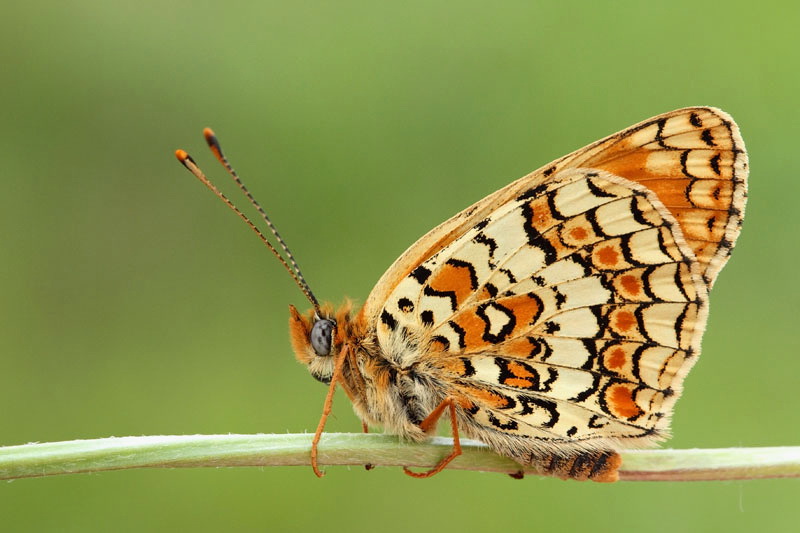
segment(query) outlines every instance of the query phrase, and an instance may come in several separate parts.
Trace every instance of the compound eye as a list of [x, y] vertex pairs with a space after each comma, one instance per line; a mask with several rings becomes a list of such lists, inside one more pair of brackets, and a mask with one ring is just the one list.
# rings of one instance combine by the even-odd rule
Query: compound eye
[[313, 326], [310, 335], [310, 341], [313, 348], [318, 356], [328, 356], [331, 354], [332, 342], [332, 335], [335, 328], [335, 324], [332, 320], [324, 319], [318, 319]]

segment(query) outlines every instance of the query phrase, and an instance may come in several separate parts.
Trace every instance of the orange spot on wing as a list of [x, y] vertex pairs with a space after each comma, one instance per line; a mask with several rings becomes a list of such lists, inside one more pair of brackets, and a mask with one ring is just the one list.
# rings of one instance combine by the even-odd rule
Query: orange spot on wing
[[619, 253], [611, 246], [607, 246], [600, 248], [597, 252], [597, 256], [600, 262], [606, 265], [612, 266], [618, 263], [619, 257]]
[[626, 360], [626, 356], [624, 350], [618, 346], [610, 355], [606, 362], [606, 366], [613, 369], [618, 369], [624, 366]]
[[462, 390], [465, 395], [478, 401], [491, 408], [500, 409], [509, 407], [509, 399], [499, 394], [483, 389], [472, 387], [463, 387]]
[[485, 286], [481, 288], [477, 294], [476, 299], [478, 301], [482, 301], [491, 299], [493, 296]]
[[458, 304], [462, 303], [472, 292], [472, 280], [470, 270], [465, 266], [458, 266], [446, 264], [430, 279], [429, 284], [434, 290], [444, 292], [454, 292]]
[[474, 308], [460, 313], [454, 320], [464, 331], [464, 346], [466, 350], [476, 349], [484, 346], [490, 344], [482, 338], [485, 327], [485, 323], [475, 312]]
[[588, 234], [587, 230], [581, 227], [576, 227], [570, 230], [570, 235], [573, 239], [578, 240], [582, 240], [587, 238]]
[[636, 277], [632, 275], [625, 275], [620, 278], [620, 282], [625, 291], [632, 295], [638, 295], [641, 290], [640, 280]]
[[548, 203], [546, 197], [540, 197], [529, 202], [529, 206], [532, 212], [530, 223], [536, 230], [542, 233], [554, 225], [554, 220]]
[[633, 313], [629, 311], [618, 311], [615, 316], [615, 327], [622, 331], [628, 331], [635, 325], [637, 321]]
[[448, 346], [443, 342], [437, 339], [438, 340], [433, 340], [430, 345], [430, 350], [433, 351], [442, 352], [446, 350]]
[[633, 398], [634, 391], [632, 386], [622, 385], [615, 385], [610, 387], [606, 394], [606, 400], [614, 413], [619, 416], [625, 418], [632, 418], [641, 415], [643, 411], [635, 402]]
[[511, 387], [527, 389], [532, 387], [533, 383], [529, 380], [516, 378], [508, 378], [504, 380], [504, 384]]
[[513, 314], [515, 318], [515, 324], [514, 333], [527, 330], [531, 324], [533, 324], [542, 312], [542, 308], [538, 299], [527, 294], [521, 294], [513, 296], [499, 299], [497, 303], [510, 310]]
[[527, 378], [536, 377], [529, 370], [522, 365], [516, 362], [510, 361], [507, 366], [508, 370], [515, 376], [519, 378]]
[[530, 378], [535, 378], [536, 376], [527, 368], [523, 365], [514, 361], [510, 361], [507, 366], [507, 370], [514, 376], [506, 378], [503, 382], [505, 385], [517, 388], [529, 388], [533, 387], [533, 382]]
[[527, 338], [518, 338], [506, 342], [501, 345], [502, 346], [498, 353], [501, 355], [510, 355], [522, 358], [529, 358], [535, 347]]

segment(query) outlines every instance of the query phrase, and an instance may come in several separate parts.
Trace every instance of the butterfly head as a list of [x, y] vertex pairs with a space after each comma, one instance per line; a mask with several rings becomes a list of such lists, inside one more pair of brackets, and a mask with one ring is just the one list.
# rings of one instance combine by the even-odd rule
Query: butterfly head
[[334, 355], [340, 351], [352, 328], [352, 324], [350, 316], [351, 304], [347, 303], [334, 313], [333, 307], [327, 304], [320, 307], [319, 311], [313, 309], [303, 316], [294, 306], [290, 306], [290, 315], [289, 324], [291, 341], [298, 361], [306, 365], [314, 378], [324, 383], [329, 383], [332, 377], [334, 369]]

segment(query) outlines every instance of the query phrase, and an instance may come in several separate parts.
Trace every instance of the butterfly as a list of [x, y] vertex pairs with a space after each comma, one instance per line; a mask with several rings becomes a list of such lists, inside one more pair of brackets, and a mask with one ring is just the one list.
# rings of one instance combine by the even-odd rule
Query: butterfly
[[503, 455], [539, 472], [563, 478], [606, 482], [618, 480], [619, 449], [647, 447], [668, 438], [670, 419], [686, 375], [697, 360], [708, 313], [708, 294], [739, 236], [746, 199], [748, 159], [738, 126], [728, 114], [713, 107], [690, 107], [655, 116], [558, 159], [496, 191], [428, 232], [410, 247], [385, 272], [358, 311], [349, 302], [337, 309], [316, 300], [287, 246], [226, 159], [213, 132], [205, 129], [206, 142], [266, 221], [284, 254], [204, 176], [187, 152], [177, 150], [178, 159], [252, 228], [291, 274], [313, 307], [306, 315], [290, 305], [289, 330], [294, 353], [315, 379], [330, 386], [311, 450], [311, 465], [318, 476], [318, 445], [337, 385], [344, 389], [365, 429], [374, 425], [414, 443], [429, 438], [443, 416], [450, 420], [454, 448], [434, 467], [421, 473], [404, 468], [413, 477], [430, 477], [461, 453], [460, 434], [479, 440]]

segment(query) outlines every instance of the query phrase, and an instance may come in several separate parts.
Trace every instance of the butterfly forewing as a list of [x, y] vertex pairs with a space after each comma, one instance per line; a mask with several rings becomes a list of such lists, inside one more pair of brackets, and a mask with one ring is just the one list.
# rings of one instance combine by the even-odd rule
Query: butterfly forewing
[[623, 178], [592, 170], [569, 170], [551, 177], [505, 203], [410, 272], [386, 299], [377, 331], [380, 347], [390, 360], [427, 366], [445, 385], [447, 395], [461, 400], [467, 432], [484, 439], [536, 437], [538, 447], [555, 440], [576, 448], [592, 449], [638, 439], [657, 439], [665, 432], [672, 406], [679, 393], [683, 377], [694, 362], [705, 323], [706, 286], [675, 219], [647, 189]]
[[739, 233], [745, 205], [748, 163], [744, 145], [737, 125], [727, 113], [712, 107], [693, 107], [677, 110], [654, 117], [596, 142], [543, 167], [497, 191], [433, 229], [414, 244], [384, 273], [365, 303], [365, 315], [373, 320], [377, 320], [389, 293], [415, 268], [488, 215], [526, 191], [545, 182], [560, 171], [580, 167], [601, 169], [644, 185], [655, 194], [678, 222], [707, 285], [711, 287], [728, 258]]

